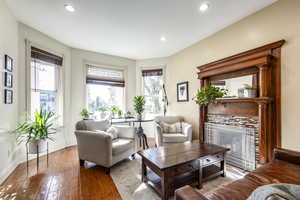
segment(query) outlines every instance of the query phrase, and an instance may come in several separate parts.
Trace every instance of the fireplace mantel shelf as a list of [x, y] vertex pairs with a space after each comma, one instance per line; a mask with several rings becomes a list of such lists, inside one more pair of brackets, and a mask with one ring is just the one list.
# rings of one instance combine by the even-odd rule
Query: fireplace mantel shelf
[[218, 98], [216, 99], [217, 103], [268, 103], [272, 102], [272, 98], [266, 97], [259, 97], [255, 98]]

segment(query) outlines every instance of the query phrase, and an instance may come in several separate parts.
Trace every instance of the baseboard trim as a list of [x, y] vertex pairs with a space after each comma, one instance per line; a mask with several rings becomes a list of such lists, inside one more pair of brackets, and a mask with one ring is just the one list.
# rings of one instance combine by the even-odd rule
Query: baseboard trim
[[19, 164], [20, 163], [16, 160], [12, 162], [8, 165], [8, 167], [3, 170], [0, 174], [0, 184], [2, 184], [11, 174], [18, 166]]

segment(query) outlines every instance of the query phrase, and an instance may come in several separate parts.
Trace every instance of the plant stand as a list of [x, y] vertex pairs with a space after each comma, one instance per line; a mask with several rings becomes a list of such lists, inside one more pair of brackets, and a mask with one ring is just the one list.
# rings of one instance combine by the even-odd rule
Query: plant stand
[[[28, 143], [26, 143], [26, 154], [27, 170], [27, 175], [29, 171], [29, 154], [32, 154], [30, 153], [29, 152]], [[36, 156], [37, 160], [37, 172], [38, 174], [39, 166], [39, 160], [40, 154], [39, 149], [39, 145], [37, 142], [37, 154], [36, 152], [37, 158]], [[47, 155], [47, 167], [48, 169], [49, 157], [49, 146], [47, 141], [46, 157]]]

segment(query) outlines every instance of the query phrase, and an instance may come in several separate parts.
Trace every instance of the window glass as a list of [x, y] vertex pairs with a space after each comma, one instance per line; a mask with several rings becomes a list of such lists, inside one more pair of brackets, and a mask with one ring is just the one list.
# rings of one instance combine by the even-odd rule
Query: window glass
[[122, 110], [124, 111], [124, 106], [125, 108], [124, 101], [124, 88], [122, 87], [118, 87], [103, 85], [91, 84], [87, 84], [87, 96], [88, 108], [91, 113], [95, 113], [99, 107], [104, 106], [108, 108], [109, 109], [113, 107], [113, 106], [117, 106]]
[[143, 93], [145, 97], [146, 102], [145, 105], [145, 109], [146, 117], [152, 117], [157, 115], [161, 115], [163, 112], [163, 76], [143, 76]]
[[87, 81], [86, 79], [87, 85], [87, 107], [90, 113], [92, 113], [95, 119], [103, 119], [109, 117], [111, 113], [112, 108], [116, 107], [123, 112], [120, 113], [115, 113], [114, 117], [122, 117], [125, 111], [125, 103], [124, 99], [125, 93], [125, 84], [123, 71], [120, 70], [110, 69], [88, 66], [87, 73]]
[[35, 59], [31, 62], [31, 78], [32, 76], [31, 83], [31, 88], [37, 90], [56, 91], [57, 89], [56, 77], [57, 75], [57, 66], [53, 65], [53, 64], [40, 61], [39, 61]]
[[57, 97], [58, 75], [58, 66], [53, 64], [41, 61], [36, 59], [32, 59], [31, 64], [31, 116], [33, 117], [35, 112], [41, 110], [49, 112], [51, 111], [58, 114], [57, 103]]

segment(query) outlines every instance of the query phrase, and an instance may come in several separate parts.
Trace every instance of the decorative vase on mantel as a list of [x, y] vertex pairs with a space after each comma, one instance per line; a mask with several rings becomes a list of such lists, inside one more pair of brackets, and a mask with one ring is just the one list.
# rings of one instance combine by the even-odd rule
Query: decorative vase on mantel
[[257, 96], [257, 90], [255, 89], [244, 89], [244, 96], [248, 98], [256, 98]]

